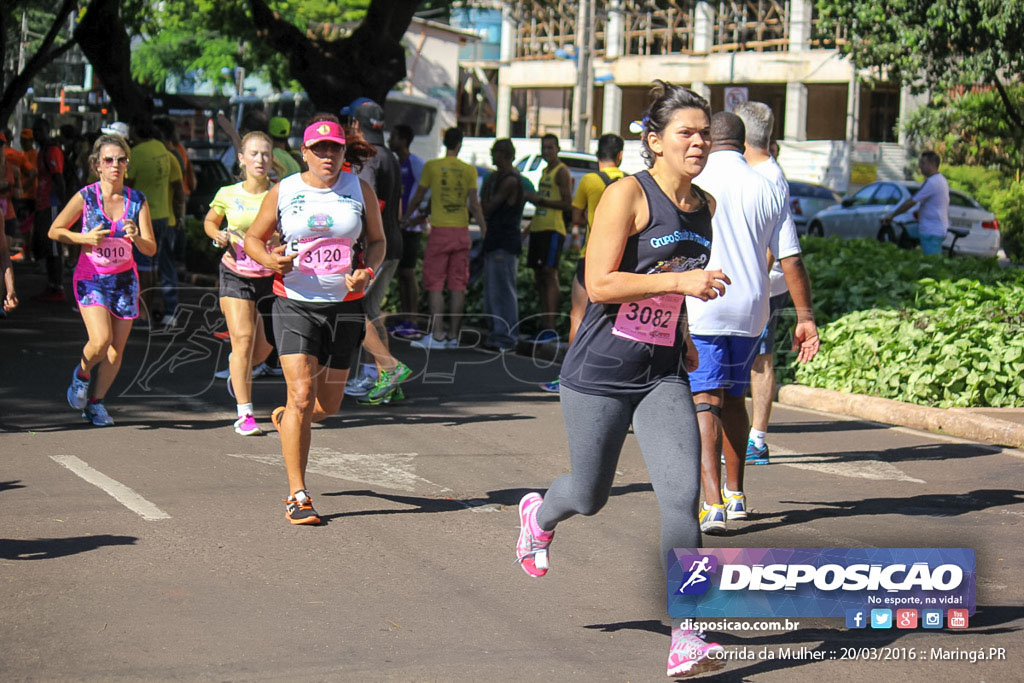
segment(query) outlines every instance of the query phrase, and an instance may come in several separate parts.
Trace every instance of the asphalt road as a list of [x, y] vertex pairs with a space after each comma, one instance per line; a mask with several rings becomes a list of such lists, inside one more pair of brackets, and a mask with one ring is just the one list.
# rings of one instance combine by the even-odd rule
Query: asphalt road
[[[209, 337], [219, 318], [198, 305], [202, 290], [185, 296], [197, 306], [185, 335], [132, 334], [125, 366], [107, 404], [118, 425], [104, 430], [85, 425], [63, 400], [68, 378], [86, 336], [71, 306], [28, 304], [0, 326], [0, 670], [1, 679], [452, 680], [663, 680], [668, 644], [664, 590], [657, 557], [658, 511], [635, 440], [628, 437], [609, 505], [596, 517], [572, 519], [559, 527], [548, 577], [531, 580], [514, 563], [518, 499], [528, 490], [545, 487], [568, 466], [558, 398], [538, 391], [535, 382], [555, 377], [556, 370], [520, 356], [496, 356], [470, 349], [426, 354], [396, 341], [396, 354], [417, 370], [403, 404], [365, 409], [346, 399], [339, 414], [313, 431], [309, 484], [325, 525], [313, 529], [287, 524], [281, 500], [287, 492], [277, 434], [247, 438], [232, 433], [233, 403], [212, 373], [226, 364], [227, 345]], [[978, 610], [966, 631], [848, 631], [839, 620], [802, 620], [794, 632], [719, 632], [714, 637], [736, 653], [791, 652], [789, 657], [733, 661], [715, 680], [800, 681], [875, 679], [1020, 681], [1024, 618], [1020, 541], [1024, 527], [1024, 463], [1023, 454], [814, 412], [776, 407], [770, 439], [774, 463], [749, 470], [747, 488], [753, 518], [706, 542], [721, 547], [973, 547], [979, 559]], [[812, 651], [905, 656], [911, 650], [928, 654], [913, 660], [866, 661], [794, 659], [802, 646]], [[284, 397], [283, 379], [258, 380], [255, 398], [261, 424]], [[1005, 649], [1006, 660], [935, 661], [932, 648], [945, 652]]]

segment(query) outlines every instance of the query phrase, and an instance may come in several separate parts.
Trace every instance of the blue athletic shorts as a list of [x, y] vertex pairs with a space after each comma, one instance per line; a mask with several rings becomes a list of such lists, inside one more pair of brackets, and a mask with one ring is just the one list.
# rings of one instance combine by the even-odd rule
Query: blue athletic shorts
[[758, 350], [760, 337], [722, 336], [713, 336], [691, 335], [699, 354], [699, 368], [690, 374], [691, 393], [708, 392], [723, 388], [728, 396], [743, 397], [749, 384], [752, 363]]

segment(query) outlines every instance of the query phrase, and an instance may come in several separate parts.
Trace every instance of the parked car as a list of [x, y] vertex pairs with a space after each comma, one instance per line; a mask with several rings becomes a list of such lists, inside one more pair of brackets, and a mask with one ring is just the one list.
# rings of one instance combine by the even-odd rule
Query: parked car
[[799, 235], [807, 234], [810, 221], [823, 209], [841, 202], [841, 196], [825, 186], [799, 181], [789, 181], [790, 199], [790, 205], [792, 216]]
[[186, 214], [202, 219], [209, 210], [210, 203], [220, 188], [237, 182], [231, 175], [219, 158], [193, 158], [192, 163], [196, 177], [196, 186], [193, 192], [188, 197], [186, 209]]
[[[565, 151], [561, 151], [558, 158], [568, 167], [572, 181], [570, 191], [574, 192], [579, 181], [585, 174], [598, 171], [598, 163], [597, 158], [594, 154]], [[541, 155], [538, 153], [525, 156], [515, 162], [515, 166], [520, 172], [523, 177], [530, 181], [535, 188], [539, 185], [546, 163]], [[533, 204], [528, 202], [523, 213], [524, 219], [532, 218], [536, 208]]]
[[[891, 226], [881, 226], [881, 216], [890, 212], [920, 189], [922, 183], [902, 181], [879, 181], [866, 186], [836, 205], [827, 208], [815, 215], [808, 226], [808, 233], [817, 236], [838, 236], [846, 239], [859, 238], [876, 238], [883, 241], [893, 241], [905, 246], [917, 237], [918, 210], [916, 206], [894, 218]], [[951, 189], [949, 212], [950, 230], [942, 246], [947, 249], [953, 244], [953, 253], [985, 257], [995, 256], [1000, 247], [999, 225], [993, 214], [964, 192]]]

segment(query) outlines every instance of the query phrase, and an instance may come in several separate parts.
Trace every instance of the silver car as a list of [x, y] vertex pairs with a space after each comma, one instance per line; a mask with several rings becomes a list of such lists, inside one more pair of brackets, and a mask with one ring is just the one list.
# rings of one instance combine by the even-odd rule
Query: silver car
[[809, 223], [820, 211], [841, 201], [841, 197], [825, 186], [806, 182], [789, 180], [788, 184], [790, 192], [790, 204], [791, 212], [798, 234], [802, 235], [807, 233]]
[[[808, 234], [825, 237], [834, 235], [845, 239], [868, 238], [897, 242], [904, 246], [911, 244], [910, 238], [916, 237], [918, 214], [916, 205], [893, 219], [891, 227], [881, 225], [881, 217], [889, 213], [920, 189], [922, 183], [903, 181], [880, 181], [870, 184], [842, 200], [841, 204], [828, 207], [817, 214], [808, 225]], [[948, 250], [952, 244], [954, 253], [985, 257], [995, 256], [1000, 248], [1000, 234], [998, 222], [993, 214], [964, 192], [950, 189], [949, 221], [951, 226], [942, 246]]]

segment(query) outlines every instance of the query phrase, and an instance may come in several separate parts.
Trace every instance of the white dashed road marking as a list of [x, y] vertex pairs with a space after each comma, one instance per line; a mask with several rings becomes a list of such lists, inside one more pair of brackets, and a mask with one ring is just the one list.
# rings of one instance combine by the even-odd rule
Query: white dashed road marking
[[96, 470], [80, 459], [72, 455], [53, 455], [51, 459], [67, 468], [86, 481], [98, 487], [126, 507], [139, 515], [147, 521], [152, 521], [171, 518], [170, 516], [130, 488]]
[[[443, 491], [449, 490], [413, 473], [415, 453], [380, 453], [374, 454], [342, 453], [326, 447], [310, 447], [307, 472], [345, 480], [406, 491], [414, 491], [416, 485], [427, 485]], [[283, 461], [280, 453], [270, 455], [260, 454], [226, 454], [232, 457], [247, 459], [283, 468]]]

